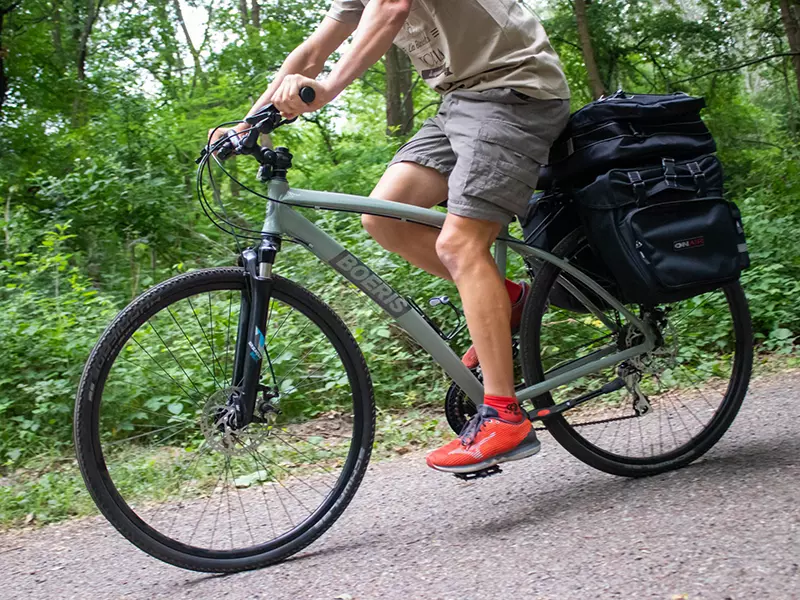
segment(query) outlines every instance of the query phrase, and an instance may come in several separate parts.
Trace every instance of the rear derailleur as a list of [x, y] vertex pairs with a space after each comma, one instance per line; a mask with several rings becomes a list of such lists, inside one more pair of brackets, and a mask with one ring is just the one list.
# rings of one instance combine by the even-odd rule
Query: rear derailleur
[[633, 398], [633, 409], [637, 416], [641, 417], [651, 413], [652, 407], [648, 398], [640, 389], [640, 384], [642, 377], [642, 373], [626, 361], [619, 365], [617, 372], [619, 377], [624, 381], [626, 388]]

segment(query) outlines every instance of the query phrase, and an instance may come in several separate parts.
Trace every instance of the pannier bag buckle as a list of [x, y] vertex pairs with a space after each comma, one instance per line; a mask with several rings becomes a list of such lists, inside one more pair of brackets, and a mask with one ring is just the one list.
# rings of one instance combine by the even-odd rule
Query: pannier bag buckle
[[693, 162], [686, 165], [693, 177], [698, 190], [701, 195], [706, 196], [707, 188], [705, 175], [697, 162]]
[[629, 171], [628, 176], [629, 180], [633, 186], [637, 199], [637, 203], [644, 203], [646, 200], [646, 195], [645, 184], [642, 178], [640, 173], [637, 171]]
[[666, 158], [661, 160], [664, 171], [666, 183], [668, 187], [677, 188], [677, 174], [675, 170], [675, 163], [674, 159]]

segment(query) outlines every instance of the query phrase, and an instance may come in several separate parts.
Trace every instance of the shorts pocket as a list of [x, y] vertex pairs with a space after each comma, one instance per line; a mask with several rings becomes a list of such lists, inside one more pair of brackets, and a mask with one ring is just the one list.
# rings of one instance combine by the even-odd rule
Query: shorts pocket
[[541, 163], [532, 154], [540, 154], [535, 150], [536, 144], [528, 143], [532, 135], [511, 124], [497, 121], [490, 121], [481, 126], [474, 144], [470, 167], [463, 190], [465, 194], [485, 200], [519, 214], [524, 214], [529, 199], [537, 184]]

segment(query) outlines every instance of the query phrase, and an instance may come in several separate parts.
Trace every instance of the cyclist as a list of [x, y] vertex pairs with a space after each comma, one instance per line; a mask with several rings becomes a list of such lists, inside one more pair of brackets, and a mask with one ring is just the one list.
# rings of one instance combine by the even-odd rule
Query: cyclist
[[[524, 211], [550, 147], [568, 121], [570, 93], [560, 63], [539, 21], [518, 0], [336, 0], [315, 32], [288, 56], [278, 73], [249, 114], [272, 102], [286, 119], [322, 108], [382, 57], [394, 43], [406, 52], [423, 80], [444, 98], [437, 116], [426, 121], [417, 134], [399, 150], [372, 193], [372, 197], [430, 208], [447, 200], [448, 214], [442, 230], [364, 214], [363, 227], [384, 247], [430, 273], [456, 282], [473, 343], [463, 360], [470, 369], [481, 365], [485, 391], [482, 405], [459, 438], [428, 455], [427, 464], [437, 470], [460, 473], [477, 472], [504, 461], [520, 459], [537, 453], [540, 446], [532, 427], [515, 398], [511, 337], [513, 328], [518, 328], [528, 286], [502, 279], [490, 254], [491, 246], [503, 227]], [[315, 80], [329, 56], [355, 31], [350, 47], [323, 81]], [[317, 99], [306, 105], [298, 96], [303, 85], [313, 87]]]

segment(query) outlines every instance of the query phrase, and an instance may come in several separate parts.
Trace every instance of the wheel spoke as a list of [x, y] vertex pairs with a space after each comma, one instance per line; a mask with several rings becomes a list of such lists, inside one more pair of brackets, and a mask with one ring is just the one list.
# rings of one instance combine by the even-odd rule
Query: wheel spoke
[[[717, 416], [743, 387], [732, 385], [735, 378], [747, 377], [749, 372], [738, 367], [740, 352], [748, 356], [750, 335], [746, 307], [740, 290], [730, 287], [662, 307], [630, 307], [631, 312], [660, 332], [656, 348], [613, 368], [618, 376], [632, 374], [638, 378], [625, 396], [611, 395], [601, 396], [565, 413], [547, 427], [562, 429], [569, 434], [560, 438], [567, 449], [594, 466], [614, 464], [617, 472], [634, 475], [657, 470], [659, 465], [678, 466], [693, 459], [691, 450], [713, 435], [716, 428], [722, 426]], [[547, 264], [538, 269], [536, 291], [529, 301], [530, 325], [538, 331], [522, 341], [526, 386], [543, 381], [544, 374], [569, 372], [600, 344], [610, 344], [622, 350], [637, 342], [630, 339], [633, 326], [620, 315], [616, 315], [619, 333], [605, 331], [601, 338], [590, 316], [577, 315], [548, 303], [561, 271], [555, 265]], [[549, 392], [554, 403], [566, 402], [581, 393], [598, 388], [607, 378], [606, 371], [586, 376]], [[559, 256], [575, 264], [581, 233], [573, 233], [558, 246]], [[642, 416], [633, 411], [634, 392], [648, 396], [651, 410]]]
[[[200, 361], [201, 363], [212, 378], [217, 389], [221, 389], [221, 388], [214, 374], [200, 354], [197, 350], [194, 344], [184, 330], [175, 317], [171, 309], [168, 306], [167, 310], [173, 321], [179, 329]], [[192, 309], [194, 313], [193, 306]]]
[[[317, 301], [288, 294], [277, 283], [270, 300], [267, 318], [270, 342], [264, 354], [274, 357], [276, 373], [269, 373], [266, 360], [261, 377], [287, 389], [271, 400], [274, 410], [259, 404], [264, 419], [257, 419], [241, 428], [220, 418], [233, 404], [228, 389], [238, 328], [234, 299], [243, 293], [244, 279], [237, 276], [229, 290], [214, 283], [207, 288], [193, 280], [189, 293], [167, 288], [161, 294], [173, 299], [153, 312], [153, 302], [127, 308], [135, 328], [132, 334], [106, 336], [107, 354], [112, 359], [99, 384], [99, 443], [112, 486], [95, 489], [106, 501], [131, 510], [141, 520], [133, 532], [137, 540], [159, 533], [158, 542], [173, 547], [188, 565], [200, 558], [235, 556], [270, 548], [291, 548], [291, 541], [316, 523], [337, 504], [333, 499], [354, 493], [353, 476], [367, 464], [354, 458], [368, 449], [353, 440], [355, 432], [374, 425], [360, 406], [362, 385], [354, 386], [352, 357], [359, 352], [330, 311]], [[115, 495], [109, 499], [104, 489], [113, 489]], [[324, 418], [309, 417], [324, 412]]]

